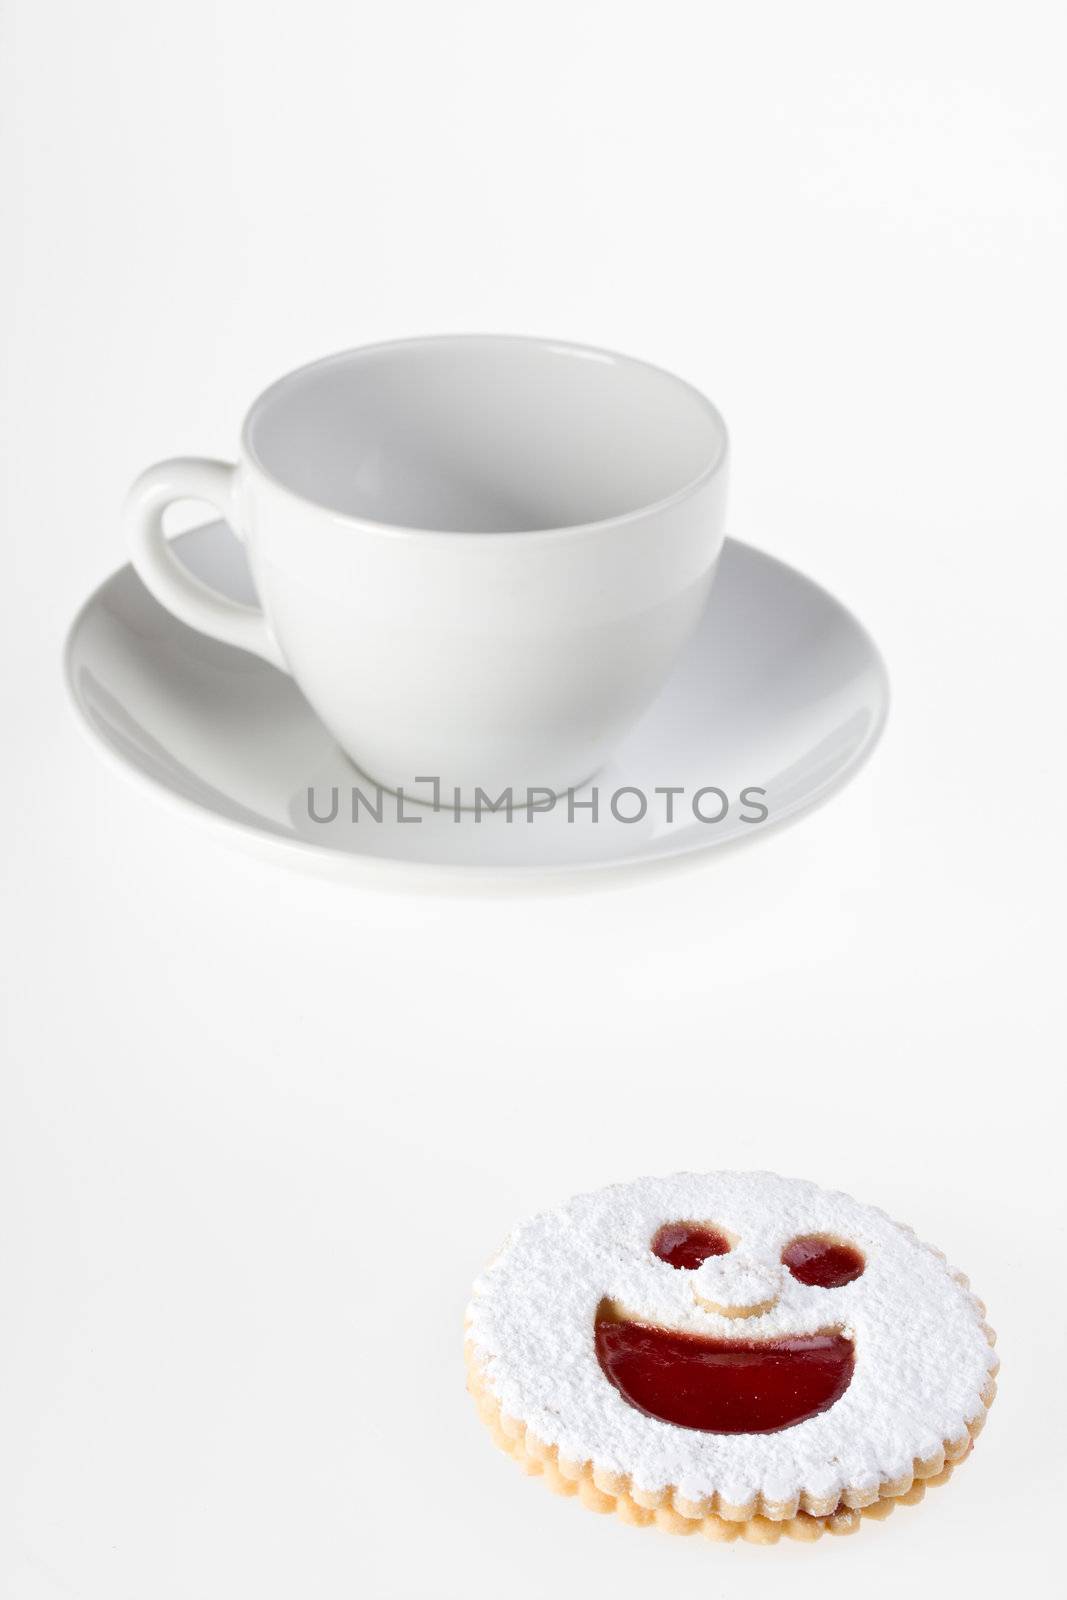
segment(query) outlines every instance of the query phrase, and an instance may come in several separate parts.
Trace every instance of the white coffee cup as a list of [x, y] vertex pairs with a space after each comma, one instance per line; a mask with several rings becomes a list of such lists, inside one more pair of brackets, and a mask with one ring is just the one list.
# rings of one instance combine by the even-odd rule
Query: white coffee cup
[[[194, 629], [259, 655], [291, 675], [351, 760], [380, 786], [426, 796], [427, 779], [437, 779], [449, 804], [458, 788], [463, 806], [510, 789], [518, 806], [531, 789], [560, 793], [590, 778], [666, 680], [705, 605], [723, 540], [728, 437], [718, 412], [696, 389], [656, 367], [609, 352], [545, 340], [488, 336], [443, 336], [394, 342], [327, 357], [281, 378], [255, 401], [244, 422], [238, 464], [179, 458], [148, 468], [129, 492], [126, 521], [134, 566], [157, 601]], [[162, 532], [163, 509], [180, 498], [208, 502], [244, 542], [263, 611], [235, 603], [202, 584], [175, 558]]]

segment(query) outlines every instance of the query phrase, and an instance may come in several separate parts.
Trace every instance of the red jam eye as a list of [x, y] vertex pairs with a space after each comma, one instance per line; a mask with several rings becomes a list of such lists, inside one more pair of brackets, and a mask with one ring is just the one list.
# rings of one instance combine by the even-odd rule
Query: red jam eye
[[697, 1268], [708, 1258], [728, 1253], [731, 1248], [730, 1240], [722, 1231], [708, 1225], [686, 1222], [677, 1222], [664, 1225], [656, 1233], [651, 1243], [652, 1253], [672, 1267], [691, 1270]]
[[806, 1285], [824, 1288], [842, 1287], [861, 1276], [865, 1267], [865, 1260], [860, 1251], [850, 1244], [817, 1235], [796, 1237], [784, 1250], [781, 1259], [795, 1279]]

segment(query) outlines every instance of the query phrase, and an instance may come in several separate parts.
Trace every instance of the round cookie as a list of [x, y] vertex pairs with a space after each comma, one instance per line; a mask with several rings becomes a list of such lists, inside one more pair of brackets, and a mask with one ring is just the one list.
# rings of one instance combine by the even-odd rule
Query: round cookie
[[997, 1362], [981, 1304], [939, 1253], [880, 1211], [811, 1184], [764, 1173], [720, 1173], [643, 1179], [580, 1196], [517, 1227], [475, 1286], [466, 1326], [470, 1388], [498, 1443], [551, 1486], [635, 1524], [762, 1542], [853, 1531], [860, 1521], [921, 1497], [925, 1482], [940, 1482], [969, 1450], [993, 1397]]

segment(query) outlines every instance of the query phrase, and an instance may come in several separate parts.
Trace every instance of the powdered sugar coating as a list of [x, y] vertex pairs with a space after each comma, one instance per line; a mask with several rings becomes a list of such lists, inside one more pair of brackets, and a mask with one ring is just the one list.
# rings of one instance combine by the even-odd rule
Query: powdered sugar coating
[[[914, 1462], [936, 1456], [945, 1440], [958, 1440], [985, 1414], [982, 1393], [996, 1367], [980, 1305], [940, 1255], [881, 1212], [842, 1194], [767, 1173], [718, 1173], [641, 1179], [580, 1196], [517, 1227], [474, 1288], [467, 1333], [487, 1387], [502, 1409], [565, 1459], [629, 1477], [636, 1488], [651, 1491], [670, 1489], [694, 1501], [717, 1494], [732, 1505], [861, 1491], [910, 1474]], [[774, 1434], [709, 1434], [664, 1423], [632, 1408], [602, 1373], [594, 1349], [594, 1322], [600, 1301], [610, 1298], [636, 1319], [709, 1336], [737, 1338], [740, 1323], [706, 1307], [731, 1303], [731, 1288], [750, 1302], [777, 1294], [771, 1309], [743, 1319], [744, 1338], [761, 1339], [839, 1328], [856, 1343], [855, 1372], [849, 1388], [828, 1411]], [[784, 1246], [802, 1234], [826, 1234], [854, 1244], [867, 1260], [862, 1276], [835, 1290], [805, 1286], [780, 1265]], [[730, 1256], [712, 1258], [694, 1272], [680, 1271], [652, 1255], [649, 1244], [659, 1226], [681, 1220], [712, 1223], [734, 1238]]]

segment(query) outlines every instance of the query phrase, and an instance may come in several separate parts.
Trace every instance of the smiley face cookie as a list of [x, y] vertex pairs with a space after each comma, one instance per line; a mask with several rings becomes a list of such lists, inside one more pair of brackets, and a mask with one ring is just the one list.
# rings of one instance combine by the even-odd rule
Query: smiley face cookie
[[517, 1227], [475, 1286], [467, 1323], [468, 1385], [499, 1444], [552, 1487], [633, 1523], [759, 1542], [854, 1531], [862, 1516], [885, 1517], [896, 1503], [912, 1503], [967, 1454], [992, 1402], [997, 1363], [982, 1306], [940, 1254], [880, 1211], [809, 1183], [762, 1173], [716, 1173], [643, 1179], [580, 1196]]

